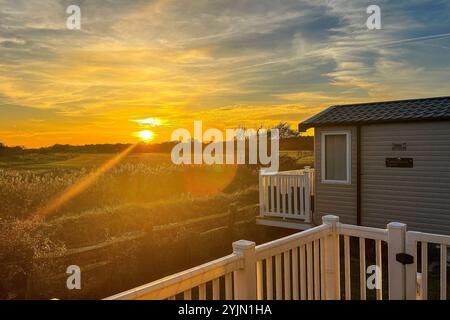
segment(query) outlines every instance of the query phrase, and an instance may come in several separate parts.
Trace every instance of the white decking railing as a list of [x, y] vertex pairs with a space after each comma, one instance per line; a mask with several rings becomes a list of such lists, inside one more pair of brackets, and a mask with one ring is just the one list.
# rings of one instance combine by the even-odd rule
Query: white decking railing
[[[398, 223], [389, 223], [386, 229], [373, 228], [342, 224], [337, 216], [324, 216], [322, 225], [267, 243], [256, 246], [253, 242], [242, 240], [233, 243], [233, 253], [228, 256], [119, 294], [106, 299], [217, 299], [292, 299], [297, 300], [342, 299], [406, 299], [427, 298], [429, 290], [427, 285], [428, 266], [427, 243], [434, 243], [440, 245], [440, 297], [446, 300], [447, 284], [447, 246], [450, 246], [450, 236], [437, 235], [406, 231], [406, 225]], [[417, 276], [417, 260], [420, 255], [425, 263], [421, 263], [421, 276]], [[421, 252], [419, 256], [417, 248], [417, 243], [421, 243]], [[410, 261], [401, 262], [405, 255]], [[422, 279], [418, 287], [417, 278]], [[381, 259], [388, 259], [385, 263]], [[341, 282], [345, 285], [341, 289]]]
[[314, 193], [314, 170], [308, 167], [303, 170], [297, 170], [278, 172], [266, 172], [263, 170], [260, 171], [259, 182], [259, 194], [260, 216], [279, 217], [283, 218], [298, 219], [302, 220], [308, 224], [311, 220], [311, 197]]
[[[447, 272], [449, 262], [448, 259], [448, 250], [450, 247], [450, 237], [448, 236], [410, 231], [406, 233], [405, 244], [406, 252], [413, 257], [413, 262], [406, 267], [406, 285], [407, 299], [414, 299], [414, 295], [417, 294], [420, 299], [427, 300], [429, 297], [430, 290], [429, 285], [429, 269], [432, 264], [430, 261], [429, 249], [436, 249], [439, 253], [439, 260], [436, 262], [439, 270], [439, 291], [438, 295], [441, 300], [445, 300], [448, 298], [447, 293], [448, 282]], [[419, 278], [418, 287], [414, 286], [413, 279], [415, 279], [416, 273], [418, 271]], [[420, 269], [418, 269], [419, 263], [420, 261]]]

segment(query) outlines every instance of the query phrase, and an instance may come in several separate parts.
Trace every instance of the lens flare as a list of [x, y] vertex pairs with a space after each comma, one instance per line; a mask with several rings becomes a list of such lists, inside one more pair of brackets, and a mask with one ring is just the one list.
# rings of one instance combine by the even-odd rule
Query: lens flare
[[92, 173], [81, 179], [65, 190], [60, 194], [52, 199], [50, 201], [47, 205], [37, 210], [32, 216], [33, 218], [42, 219], [49, 214], [53, 212], [59, 208], [65, 203], [72, 199], [85, 190], [95, 182], [101, 175], [105, 173], [111, 169], [125, 157], [136, 145], [134, 144], [128, 147], [110, 159], [98, 168]]

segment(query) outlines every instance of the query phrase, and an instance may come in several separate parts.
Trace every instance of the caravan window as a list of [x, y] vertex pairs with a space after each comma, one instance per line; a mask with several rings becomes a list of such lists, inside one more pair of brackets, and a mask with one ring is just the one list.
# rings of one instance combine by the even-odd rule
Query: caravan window
[[350, 150], [351, 146], [350, 132], [346, 131], [333, 132], [322, 132], [322, 146], [321, 150], [322, 156], [322, 182], [327, 183], [350, 183], [351, 154]]

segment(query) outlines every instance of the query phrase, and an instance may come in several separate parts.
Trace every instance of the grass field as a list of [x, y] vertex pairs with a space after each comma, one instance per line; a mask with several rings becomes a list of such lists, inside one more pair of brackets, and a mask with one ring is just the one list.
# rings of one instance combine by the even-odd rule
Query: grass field
[[[50, 298], [43, 293], [53, 288], [48, 279], [58, 278], [57, 274], [64, 274], [63, 266], [69, 262], [59, 257], [73, 257], [73, 252], [78, 252], [76, 263], [90, 270], [102, 270], [101, 274], [107, 273], [106, 268], [112, 264], [118, 273], [143, 264], [146, 258], [132, 259], [139, 252], [143, 240], [131, 240], [135, 235], [144, 234], [156, 227], [226, 213], [232, 203], [240, 208], [258, 203], [258, 167], [254, 165], [181, 166], [172, 164], [169, 154], [129, 154], [106, 172], [96, 176], [97, 169], [111, 159], [113, 154], [57, 154], [27, 154], [19, 157], [0, 159], [0, 260], [14, 263], [0, 265], [0, 291], [2, 298], [33, 297]], [[221, 220], [213, 221], [202, 224], [206, 231], [209, 227], [220, 232], [209, 245], [211, 251], [207, 253], [192, 253], [189, 259], [184, 256], [182, 246], [178, 257], [174, 257], [171, 266], [159, 269], [154, 266], [155, 261], [150, 263], [151, 274], [144, 272], [145, 276], [134, 278], [135, 283], [125, 281], [126, 277], [121, 273], [125, 287], [143, 282], [157, 275], [164, 276], [168, 270], [175, 272], [191, 263], [199, 263], [205, 258], [211, 259], [226, 253], [223, 248], [229, 249], [230, 238], [220, 236]], [[165, 260], [164, 252], [180, 247], [180, 241], [191, 243], [196, 232], [194, 224], [176, 229], [176, 233], [170, 232], [170, 236], [153, 239], [152, 256], [161, 255], [159, 259]], [[312, 152], [283, 152], [281, 169], [291, 169], [311, 164]], [[96, 275], [95, 284], [76, 298], [99, 297], [114, 289], [105, 287], [108, 280]], [[91, 176], [96, 177], [74, 196], [62, 201], [65, 195], [82, 181]], [[58, 205], [37, 220], [33, 219], [39, 210], [55, 200]], [[255, 227], [253, 222], [240, 231], [242, 236], [251, 239]], [[49, 260], [42, 257], [56, 257]]]

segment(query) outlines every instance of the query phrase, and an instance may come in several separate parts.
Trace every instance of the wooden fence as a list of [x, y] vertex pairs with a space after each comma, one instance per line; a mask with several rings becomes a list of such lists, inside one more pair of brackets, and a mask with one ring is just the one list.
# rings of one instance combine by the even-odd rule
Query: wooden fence
[[303, 170], [297, 170], [278, 172], [270, 172], [260, 171], [259, 180], [259, 189], [260, 217], [266, 216], [295, 219], [299, 219], [308, 224], [311, 220], [311, 197], [314, 193], [314, 170], [308, 167]]
[[[340, 223], [337, 216], [328, 215], [323, 217], [323, 225], [257, 246], [253, 242], [242, 240], [233, 243], [233, 254], [174, 275], [110, 297], [105, 299], [226, 299], [291, 300], [367, 299], [372, 291], [375, 299], [426, 299], [428, 295], [427, 279], [428, 271], [427, 244], [434, 243], [440, 247], [440, 299], [447, 299], [447, 248], [450, 244], [450, 236], [438, 235], [407, 231], [406, 225], [394, 222], [388, 224], [386, 229], [382, 229], [344, 224]], [[417, 260], [421, 257], [421, 270], [418, 270]], [[421, 251], [417, 251], [419, 242]]]

